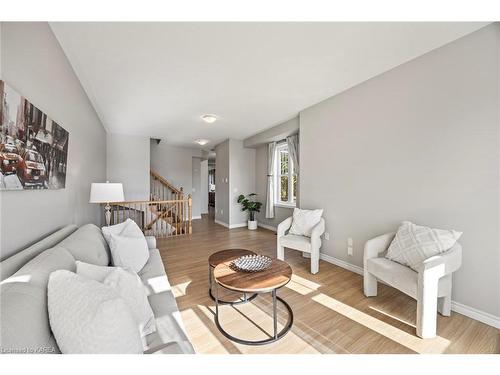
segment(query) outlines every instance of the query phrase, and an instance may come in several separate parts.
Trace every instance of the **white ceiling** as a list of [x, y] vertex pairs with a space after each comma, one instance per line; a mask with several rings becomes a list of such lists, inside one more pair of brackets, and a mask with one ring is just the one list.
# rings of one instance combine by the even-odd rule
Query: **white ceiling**
[[[172, 144], [193, 146], [208, 149], [227, 138], [243, 139], [298, 115], [299, 111], [418, 56], [476, 30], [487, 23], [115, 23], [51, 23], [52, 28], [88, 95], [106, 129], [111, 132], [143, 135], [162, 139]], [[199, 117], [207, 112], [219, 115], [219, 121], [210, 125], [203, 122]], [[195, 145], [193, 141], [200, 138], [210, 139], [210, 143], [202, 147]]]

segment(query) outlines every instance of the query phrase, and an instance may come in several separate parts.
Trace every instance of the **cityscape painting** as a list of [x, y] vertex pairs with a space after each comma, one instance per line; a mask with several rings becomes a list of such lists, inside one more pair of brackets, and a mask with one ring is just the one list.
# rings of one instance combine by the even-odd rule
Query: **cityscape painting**
[[0, 190], [47, 189], [61, 189], [65, 187], [66, 175], [69, 133], [47, 115], [10, 87], [4, 81], [0, 80]]

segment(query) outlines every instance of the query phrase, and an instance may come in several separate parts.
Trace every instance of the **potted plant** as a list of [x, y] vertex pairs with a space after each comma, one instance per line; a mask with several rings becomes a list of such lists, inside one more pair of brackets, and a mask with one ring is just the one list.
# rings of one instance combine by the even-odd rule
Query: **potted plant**
[[248, 229], [253, 230], [257, 229], [257, 220], [255, 220], [255, 212], [259, 212], [262, 205], [262, 203], [257, 201], [252, 200], [252, 196], [253, 197], [258, 195], [255, 193], [251, 193], [246, 198], [243, 194], [239, 196], [237, 202], [242, 205], [242, 211], [249, 211]]

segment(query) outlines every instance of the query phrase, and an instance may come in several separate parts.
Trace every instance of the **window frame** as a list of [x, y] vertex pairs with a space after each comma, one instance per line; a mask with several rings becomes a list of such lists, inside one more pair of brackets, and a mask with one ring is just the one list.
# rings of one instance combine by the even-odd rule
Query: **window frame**
[[[284, 142], [277, 144], [275, 152], [275, 166], [274, 181], [275, 189], [274, 206], [277, 207], [292, 208], [296, 207], [296, 200], [294, 200], [293, 177], [298, 175], [295, 171], [295, 167], [288, 151], [288, 144]], [[288, 201], [281, 201], [281, 176], [288, 176]], [[284, 150], [288, 155], [288, 162], [289, 166], [287, 174], [281, 174], [281, 159], [280, 155]]]

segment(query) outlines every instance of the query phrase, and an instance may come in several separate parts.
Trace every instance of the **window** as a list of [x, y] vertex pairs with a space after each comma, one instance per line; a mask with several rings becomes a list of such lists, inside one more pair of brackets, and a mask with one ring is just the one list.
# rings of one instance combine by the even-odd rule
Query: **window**
[[297, 180], [297, 175], [292, 160], [289, 156], [287, 143], [281, 143], [276, 148], [276, 170], [275, 177], [276, 175], [275, 184], [276, 188], [275, 201], [275, 205], [295, 206], [296, 202]]

